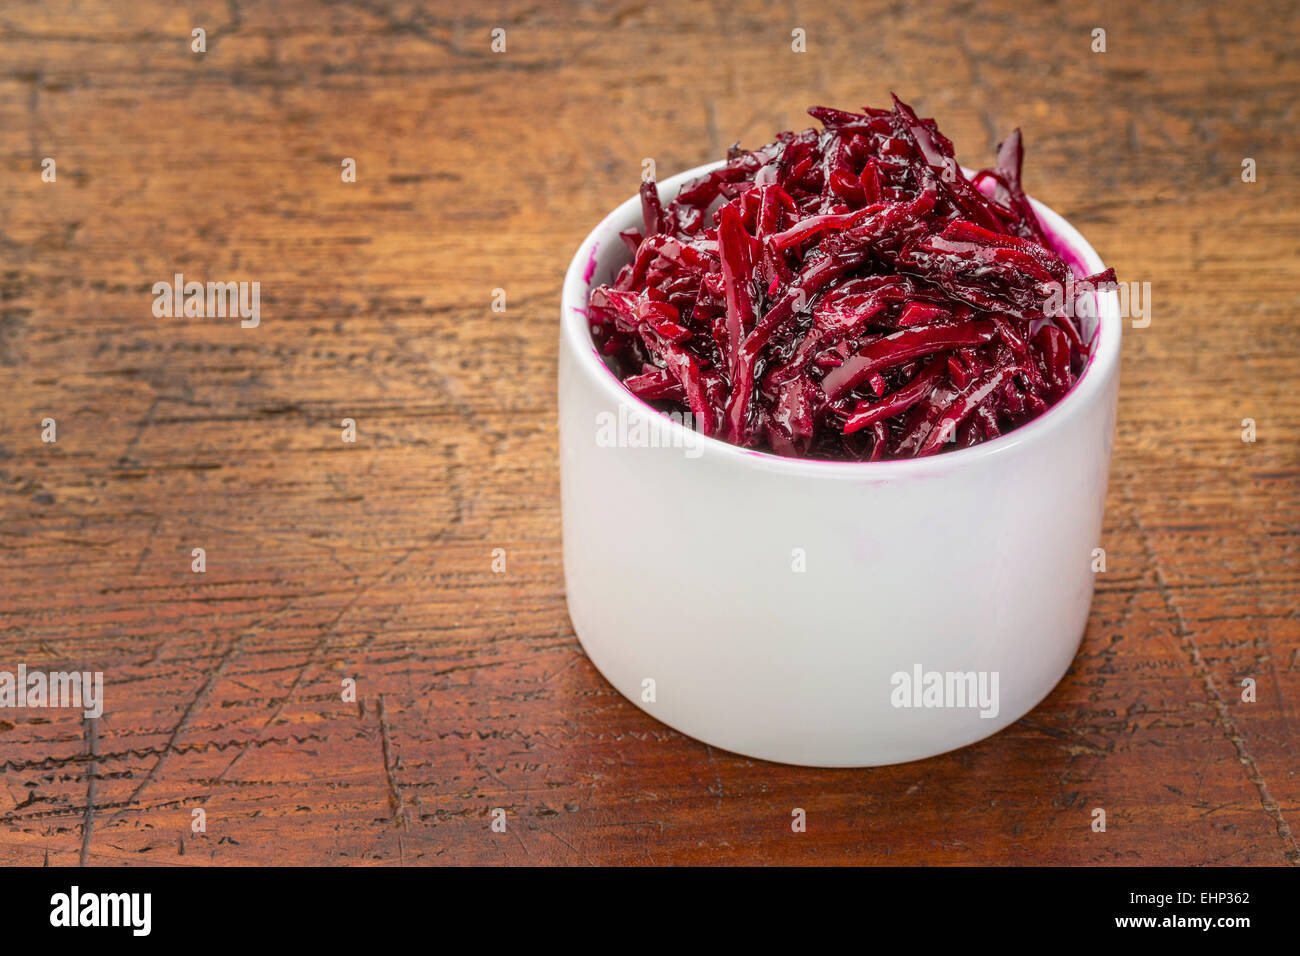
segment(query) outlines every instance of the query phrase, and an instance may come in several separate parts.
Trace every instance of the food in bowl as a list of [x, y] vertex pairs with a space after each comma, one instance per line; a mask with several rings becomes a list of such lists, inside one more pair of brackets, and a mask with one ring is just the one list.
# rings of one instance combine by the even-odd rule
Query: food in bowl
[[1093, 292], [1115, 281], [1112, 269], [1085, 277], [1043, 227], [1021, 186], [1022, 144], [1018, 129], [999, 146], [996, 165], [967, 177], [938, 126], [895, 97], [893, 108], [850, 112], [818, 106], [808, 110], [824, 129], [780, 133], [774, 142], [754, 150], [730, 149], [726, 163], [690, 182], [665, 206], [652, 179], [640, 187], [643, 228], [620, 232], [632, 258], [612, 280], [591, 290], [587, 313], [594, 342], [627, 390], [661, 411], [685, 414], [698, 432], [738, 445], [796, 458], [866, 461], [927, 456], [993, 439], [1041, 415], [1071, 390], [1085, 366], [1092, 345], [1079, 320]]

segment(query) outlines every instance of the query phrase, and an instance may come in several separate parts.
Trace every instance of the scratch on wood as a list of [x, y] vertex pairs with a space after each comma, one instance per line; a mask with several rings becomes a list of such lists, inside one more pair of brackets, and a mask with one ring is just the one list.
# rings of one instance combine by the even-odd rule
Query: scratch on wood
[[224, 674], [231, 660], [236, 656], [242, 645], [244, 638], [242, 633], [232, 642], [216, 667], [199, 691], [191, 700], [183, 712], [158, 759], [122, 807], [114, 816], [115, 819], [137, 802], [138, 798], [154, 779], [175, 749], [177, 741], [188, 725], [192, 716], [207, 699], [216, 684]]
[[78, 864], [83, 867], [87, 865], [93, 832], [95, 807], [97, 794], [98, 754], [98, 718], [87, 717], [83, 719], [88, 752], [90, 759], [86, 770], [87, 782], [87, 802], [83, 825], [82, 840]]
[[[393, 574], [419, 547], [410, 548], [382, 573], [358, 589], [349, 600], [317, 636], [307, 659], [299, 668], [283, 698], [258, 732], [259, 737], [275, 723], [292, 700], [306, 673], [323, 656], [328, 640], [340, 623], [357, 604], [360, 599], [378, 584], [390, 580]], [[247, 750], [241, 750], [219, 774], [214, 782], [221, 782], [227, 773], [246, 756]]]
[[401, 789], [395, 777], [390, 728], [387, 711], [385, 695], [380, 694], [378, 698], [378, 718], [381, 731], [382, 751], [385, 773], [394, 823], [407, 826], [404, 801]]
[[1256, 787], [1263, 809], [1273, 821], [1276, 831], [1284, 846], [1284, 856], [1293, 866], [1300, 866], [1300, 847], [1276, 800], [1271, 795], [1256, 760], [1248, 751], [1245, 740], [1216, 685], [1213, 677], [1181, 609], [1175, 600], [1151, 541], [1149, 532], [1142, 520], [1133, 498], [1131, 485], [1126, 484], [1126, 493], [1146, 556], [1153, 569], [1158, 590], [1168, 613], [1173, 617], [1181, 643], [1203, 687], [1206, 698], [1216, 716], [1216, 722], [1234, 748], [1248, 780]]

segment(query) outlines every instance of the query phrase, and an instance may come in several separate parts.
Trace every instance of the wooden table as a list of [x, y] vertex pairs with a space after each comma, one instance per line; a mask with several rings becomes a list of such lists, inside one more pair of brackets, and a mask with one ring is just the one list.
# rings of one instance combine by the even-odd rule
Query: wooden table
[[[1300, 521], [1300, 340], [1296, 5], [997, 4], [434, 4], [379, 1], [206, 4], [196, 18], [175, 4], [47, 2], [0, 13], [3, 277], [0, 281], [1, 668], [102, 670], [107, 704], [98, 721], [66, 709], [0, 710], [0, 863], [830, 863], [1299, 864], [1300, 625], [1296, 610]], [[559, 283], [571, 252], [598, 217], [633, 191], [647, 156], [667, 175], [806, 120], [804, 106], [886, 103], [890, 88], [937, 118], [970, 166], [988, 163], [1002, 134], [1024, 128], [1029, 189], [1077, 223], [1124, 280], [1150, 282], [1151, 326], [1125, 331], [1120, 415], [1097, 596], [1074, 668], [1040, 708], [989, 741], [921, 763], [857, 771], [779, 767], [708, 748], [661, 725], [617, 695], [586, 660], [567, 618], [561, 566], [554, 398]], [[260, 283], [261, 322], [154, 316], [152, 285], [173, 277]], [[791, 832], [791, 808], [807, 809], [807, 833]], [[192, 28], [206, 29], [206, 53], [191, 52]], [[791, 51], [793, 29], [805, 30], [807, 54]], [[357, 442], [342, 441], [342, 419], [355, 419]]]

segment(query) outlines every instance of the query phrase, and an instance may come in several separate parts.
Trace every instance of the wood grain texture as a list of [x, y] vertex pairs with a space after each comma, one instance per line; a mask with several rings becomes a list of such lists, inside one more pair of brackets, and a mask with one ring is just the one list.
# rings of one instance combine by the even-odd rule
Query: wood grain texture
[[[44, 2], [0, 12], [0, 250], [0, 667], [103, 670], [108, 704], [97, 722], [70, 710], [0, 710], [0, 864], [820, 863], [1300, 864], [1300, 619], [1300, 398], [1300, 252], [1299, 13], [1295, 4], [742, 3], [420, 4], [392, 1], [170, 4]], [[1078, 224], [1123, 279], [1151, 282], [1152, 325], [1125, 332], [1119, 425], [1103, 542], [1109, 559], [1073, 669], [1040, 708], [989, 741], [921, 763], [861, 771], [792, 769], [737, 757], [685, 739], [620, 698], [585, 659], [566, 614], [561, 566], [554, 398], [559, 282], [585, 231], [636, 186], [644, 156], [667, 175], [799, 123], [808, 104], [879, 105], [892, 89], [938, 120], [969, 166], [988, 163], [1001, 134], [1024, 128], [1029, 190]], [[153, 317], [151, 285], [179, 271], [194, 279], [261, 282], [262, 323]], [[791, 808], [808, 810], [808, 833], [791, 833]], [[190, 52], [192, 27], [207, 29], [207, 53]], [[808, 55], [790, 51], [793, 28], [807, 30]], [[341, 442], [341, 418], [357, 420], [358, 443]], [[357, 159], [358, 182], [341, 182], [342, 157]], [[507, 53], [489, 50], [492, 28], [507, 29]], [[507, 810], [507, 833], [490, 832], [492, 808]], [[1107, 52], [1091, 53], [1093, 27], [1107, 29]], [[1258, 182], [1241, 182], [1242, 158], [1257, 160]], [[57, 419], [57, 443], [40, 441], [44, 417]], [[507, 289], [507, 312], [490, 311], [493, 288]], [[57, 182], [41, 182], [42, 158], [57, 160]], [[1091, 831], [1092, 808], [1107, 809], [1107, 832]], [[341, 701], [343, 678], [358, 680], [358, 701]], [[206, 549], [206, 573], [189, 570], [194, 547]], [[1258, 441], [1241, 441], [1242, 418], [1257, 421]], [[492, 573], [492, 549], [506, 549], [507, 572]], [[1257, 681], [1257, 702], [1241, 701], [1242, 679]]]

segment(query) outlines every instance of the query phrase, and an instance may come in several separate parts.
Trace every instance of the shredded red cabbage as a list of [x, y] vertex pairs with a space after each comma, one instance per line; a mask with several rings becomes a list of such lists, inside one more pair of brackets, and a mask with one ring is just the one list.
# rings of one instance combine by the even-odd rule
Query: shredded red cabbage
[[595, 343], [628, 389], [661, 411], [689, 412], [703, 434], [792, 457], [874, 460], [924, 456], [994, 438], [1041, 414], [1071, 388], [1089, 353], [1074, 310], [1063, 308], [1063, 290], [1113, 283], [1113, 270], [1081, 279], [1052, 247], [1021, 186], [1022, 145], [1018, 129], [999, 147], [996, 165], [967, 180], [939, 128], [894, 97], [894, 108], [854, 113], [817, 106], [808, 111], [825, 128], [783, 133], [756, 151], [731, 147], [726, 164], [688, 183], [665, 207], [652, 180], [640, 187], [644, 230], [622, 233], [633, 260], [590, 296], [589, 318]]

